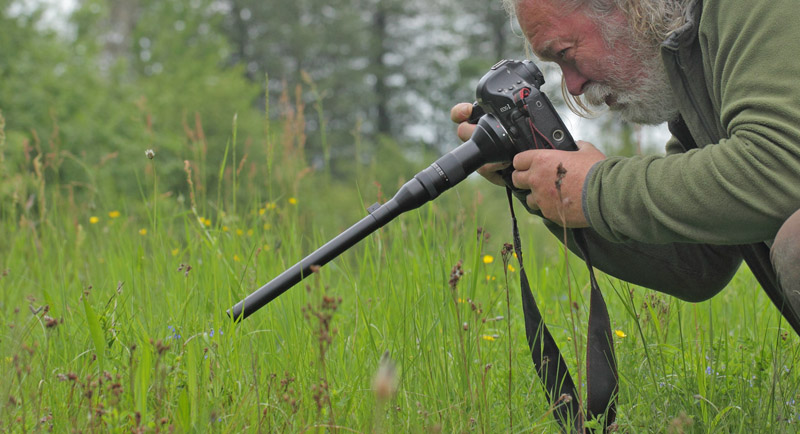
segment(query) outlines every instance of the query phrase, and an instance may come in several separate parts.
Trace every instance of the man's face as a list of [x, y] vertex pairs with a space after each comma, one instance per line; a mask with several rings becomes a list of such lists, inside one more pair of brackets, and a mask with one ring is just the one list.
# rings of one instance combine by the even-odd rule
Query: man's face
[[610, 109], [619, 112], [622, 118], [637, 123], [656, 124], [671, 120], [677, 113], [668, 80], [661, 61], [657, 45], [636, 38], [622, 13], [618, 11], [605, 18], [605, 34], [599, 25], [580, 9], [570, 11], [560, 6], [558, 0], [523, 0], [517, 7], [518, 20], [534, 52], [540, 59], [557, 63], [561, 68], [567, 89], [573, 96], [582, 95], [590, 105], [608, 105]]

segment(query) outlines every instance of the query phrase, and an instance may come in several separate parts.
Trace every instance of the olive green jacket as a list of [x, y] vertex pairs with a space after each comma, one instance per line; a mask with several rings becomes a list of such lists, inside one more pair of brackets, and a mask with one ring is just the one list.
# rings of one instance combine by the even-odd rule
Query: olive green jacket
[[677, 242], [737, 245], [772, 240], [783, 222], [800, 207], [800, 8], [795, 0], [736, 1], [707, 0], [696, 4], [689, 22], [662, 44], [661, 51], [682, 116], [691, 138], [673, 138], [667, 143], [667, 156], [613, 157], [595, 165], [586, 180], [583, 200], [584, 212], [592, 228], [605, 239], [618, 242], [636, 241], [655, 244]]
[[782, 225], [800, 206], [800, 11], [794, 0], [748, 1], [699, 0], [694, 3], [686, 24], [661, 45], [662, 56], [678, 105], [681, 118], [669, 124], [672, 135], [665, 156], [612, 157], [594, 165], [584, 184], [583, 209], [591, 228], [587, 232], [590, 253], [597, 267], [619, 278], [691, 301], [707, 300], [723, 288], [744, 259], [772, 301], [800, 335], [800, 314], [793, 312], [777, 282], [769, 256], [769, 246]]

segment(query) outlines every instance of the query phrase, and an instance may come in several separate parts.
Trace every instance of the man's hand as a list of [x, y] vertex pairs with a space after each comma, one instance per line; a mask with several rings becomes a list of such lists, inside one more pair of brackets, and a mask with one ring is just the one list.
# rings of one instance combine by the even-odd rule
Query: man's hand
[[[582, 207], [582, 190], [587, 173], [596, 162], [605, 159], [605, 155], [588, 142], [578, 141], [579, 151], [537, 150], [530, 150], [517, 154], [513, 161], [514, 171], [512, 175], [512, 181], [515, 187], [531, 191], [526, 198], [527, 205], [532, 209], [540, 209], [544, 217], [558, 224], [568, 227], [587, 227], [588, 223], [585, 218]], [[560, 194], [556, 183], [559, 179], [559, 164], [567, 171], [561, 175]]]
[[[457, 135], [462, 142], [464, 142], [470, 139], [476, 127], [475, 125], [467, 122], [472, 112], [472, 103], [458, 103], [451, 110], [451, 120], [458, 124]], [[494, 184], [501, 186], [506, 186], [501, 177], [497, 172], [509, 166], [509, 163], [490, 163], [483, 166], [477, 170], [479, 174]]]

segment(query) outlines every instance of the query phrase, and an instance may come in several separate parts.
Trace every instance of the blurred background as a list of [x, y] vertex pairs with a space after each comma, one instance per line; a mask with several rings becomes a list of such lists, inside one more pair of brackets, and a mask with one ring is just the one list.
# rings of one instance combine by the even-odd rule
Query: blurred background
[[[0, 167], [7, 179], [30, 165], [32, 156], [43, 155], [47, 180], [69, 186], [72, 193], [93, 189], [102, 178], [104, 188], [124, 196], [139, 194], [139, 188], [124, 166], [151, 147], [158, 154], [162, 189], [178, 194], [187, 188], [183, 161], [199, 155], [211, 162], [221, 161], [234, 137], [250, 159], [244, 163], [260, 177], [271, 155], [264, 142], [283, 142], [274, 148], [301, 148], [304, 169], [327, 172], [339, 181], [353, 178], [363, 168], [378, 163], [377, 175], [393, 185], [398, 177], [410, 177], [439, 154], [458, 145], [448, 111], [455, 102], [472, 101], [477, 80], [499, 59], [527, 57], [521, 33], [496, 0], [334, 0], [326, 2], [295, 0], [0, 0], [0, 111], [5, 119], [5, 153]], [[563, 113], [576, 138], [591, 140], [609, 153], [628, 154], [660, 150], [666, 134], [662, 128], [637, 129], [608, 117], [583, 121], [565, 111], [561, 98], [558, 72], [541, 63], [549, 79], [544, 89]], [[0, 184], [0, 201], [20, 191], [19, 185]], [[209, 186], [216, 185], [216, 169], [205, 172]]]

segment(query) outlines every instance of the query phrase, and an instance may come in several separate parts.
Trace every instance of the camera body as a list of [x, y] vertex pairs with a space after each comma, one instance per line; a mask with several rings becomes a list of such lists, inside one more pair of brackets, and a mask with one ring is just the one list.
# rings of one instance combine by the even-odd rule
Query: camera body
[[474, 105], [470, 122], [477, 123], [485, 129], [491, 129], [493, 138], [490, 145], [487, 140], [476, 140], [487, 162], [510, 162], [517, 153], [532, 149], [554, 149], [572, 151], [577, 150], [574, 140], [550, 101], [540, 88], [544, 83], [544, 76], [534, 63], [528, 60], [502, 60], [496, 64], [480, 80], [476, 90], [477, 101]]

